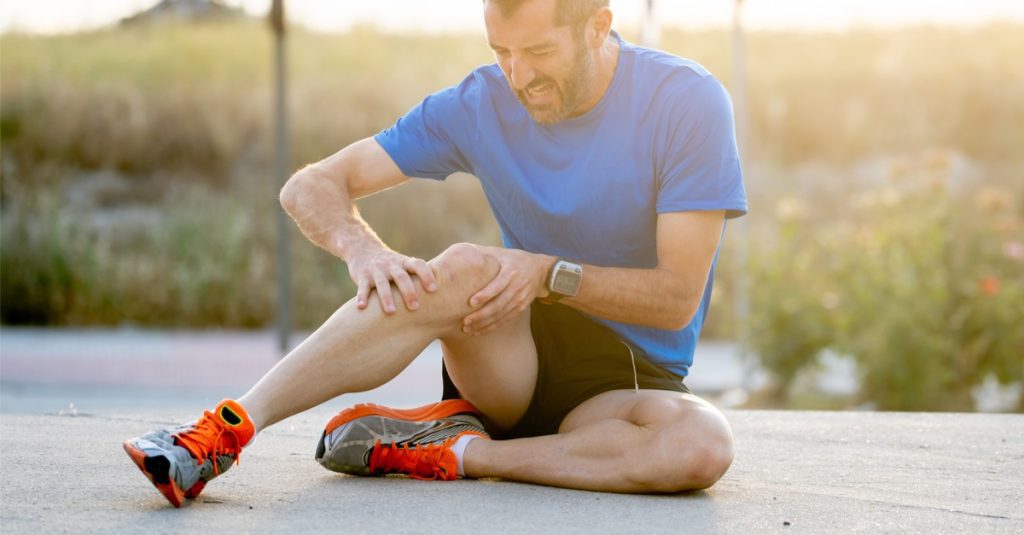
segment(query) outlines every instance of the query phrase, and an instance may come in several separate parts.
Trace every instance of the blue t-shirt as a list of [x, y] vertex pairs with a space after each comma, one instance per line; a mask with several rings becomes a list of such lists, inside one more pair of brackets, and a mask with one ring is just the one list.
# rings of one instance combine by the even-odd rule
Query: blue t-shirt
[[[508, 247], [566, 258], [577, 262], [608, 267], [653, 268], [657, 266], [656, 221], [659, 213], [700, 210], [725, 210], [729, 219], [746, 213], [747, 205], [736, 145], [731, 101], [721, 84], [698, 63], [662, 52], [633, 45], [614, 35], [620, 42], [619, 59], [613, 79], [599, 103], [585, 114], [550, 125], [537, 124], [513, 94], [500, 68], [494, 64], [477, 68], [459, 84], [430, 95], [389, 128], [374, 137], [406, 176], [441, 180], [456, 172], [468, 172], [478, 177]], [[698, 313], [689, 325], [678, 331], [649, 328], [594, 318], [646, 352], [651, 361], [682, 376], [687, 374], [710, 299], [714, 269], [713, 264]]]

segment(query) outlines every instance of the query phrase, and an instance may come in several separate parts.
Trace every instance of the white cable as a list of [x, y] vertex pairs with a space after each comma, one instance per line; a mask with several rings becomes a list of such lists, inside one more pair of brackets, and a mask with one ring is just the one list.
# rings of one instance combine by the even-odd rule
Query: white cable
[[634, 375], [634, 380], [635, 392], [639, 393], [638, 375], [637, 372], [634, 353], [631, 347], [626, 342], [622, 342], [629, 352], [631, 359], [632, 367]]

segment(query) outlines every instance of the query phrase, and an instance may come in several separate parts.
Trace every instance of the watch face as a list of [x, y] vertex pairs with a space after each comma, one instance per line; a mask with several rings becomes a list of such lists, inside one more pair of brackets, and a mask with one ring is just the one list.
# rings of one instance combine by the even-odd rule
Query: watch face
[[574, 296], [577, 292], [581, 281], [582, 275], [580, 268], [576, 267], [567, 267], [558, 269], [552, 282], [552, 290], [560, 294]]

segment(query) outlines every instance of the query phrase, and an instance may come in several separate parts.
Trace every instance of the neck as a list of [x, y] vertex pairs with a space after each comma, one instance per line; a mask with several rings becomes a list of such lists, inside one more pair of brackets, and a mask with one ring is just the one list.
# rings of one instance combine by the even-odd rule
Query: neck
[[583, 115], [598, 104], [612, 82], [617, 65], [619, 46], [618, 41], [610, 33], [600, 48], [595, 52], [593, 57], [595, 69], [593, 88], [592, 92], [572, 116]]

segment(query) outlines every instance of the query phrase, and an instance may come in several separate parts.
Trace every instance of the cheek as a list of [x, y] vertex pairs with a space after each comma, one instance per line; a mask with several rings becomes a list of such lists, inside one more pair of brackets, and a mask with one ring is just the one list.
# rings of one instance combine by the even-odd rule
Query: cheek
[[495, 61], [507, 79], [510, 77], [510, 62], [499, 58]]
[[573, 62], [565, 58], [554, 58], [537, 65], [537, 73], [556, 81], [561, 85], [573, 68]]

